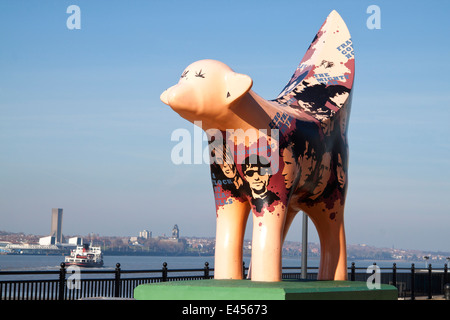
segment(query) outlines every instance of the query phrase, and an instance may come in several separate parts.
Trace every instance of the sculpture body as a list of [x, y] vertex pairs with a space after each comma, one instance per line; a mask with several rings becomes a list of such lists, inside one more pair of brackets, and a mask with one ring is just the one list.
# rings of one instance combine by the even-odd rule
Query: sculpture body
[[354, 57], [352, 43], [349, 32], [344, 22], [337, 12], [333, 11], [326, 19], [288, 83], [276, 99], [267, 101], [251, 90], [252, 80], [249, 76], [236, 73], [225, 64], [212, 60], [203, 60], [193, 63], [185, 69], [178, 84], [165, 91], [160, 99], [187, 120], [201, 126], [208, 135], [211, 160], [211, 175], [215, 199], [217, 224], [214, 274], [216, 279], [242, 279], [242, 248], [246, 223], [251, 209], [253, 219], [253, 228], [251, 269], [251, 279], [257, 281], [281, 281], [281, 253], [284, 240], [295, 215], [301, 210], [308, 214], [317, 229], [321, 245], [321, 259], [319, 271], [319, 280], [343, 280], [347, 279], [346, 247], [344, 225], [344, 208], [347, 185], [348, 147], [346, 136], [354, 74]]

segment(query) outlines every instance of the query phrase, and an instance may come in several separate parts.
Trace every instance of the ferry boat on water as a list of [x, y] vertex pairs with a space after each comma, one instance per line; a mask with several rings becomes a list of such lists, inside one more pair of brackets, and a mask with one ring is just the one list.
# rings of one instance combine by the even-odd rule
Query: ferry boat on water
[[65, 257], [65, 262], [66, 266], [75, 265], [81, 267], [103, 267], [103, 256], [100, 247], [93, 247], [86, 244], [86, 245], [79, 246], [75, 249], [71, 251], [70, 255]]

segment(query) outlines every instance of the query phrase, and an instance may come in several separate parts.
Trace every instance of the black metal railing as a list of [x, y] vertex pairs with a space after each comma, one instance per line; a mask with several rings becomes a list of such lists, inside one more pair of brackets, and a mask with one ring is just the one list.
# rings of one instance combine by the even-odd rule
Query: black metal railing
[[[147, 283], [174, 281], [212, 279], [214, 270], [207, 261], [202, 269], [169, 269], [165, 261], [160, 270], [122, 270], [118, 262], [115, 269], [86, 269], [67, 267], [63, 262], [59, 270], [49, 271], [0, 271], [0, 300], [68, 300], [87, 299], [96, 297], [129, 299], [133, 298], [133, 290], [139, 285]], [[390, 284], [398, 288], [399, 298], [408, 298], [413, 300], [419, 296], [431, 299], [437, 295], [450, 296], [450, 290], [447, 264], [442, 268], [432, 268], [431, 264], [426, 268], [421, 269], [412, 264], [410, 268], [398, 268], [394, 262], [392, 268], [378, 268], [374, 262], [374, 268], [356, 267], [354, 262], [349, 268], [348, 280], [353, 281], [367, 281], [374, 272], [379, 272], [380, 284]], [[301, 267], [283, 267], [282, 279], [301, 279]], [[317, 279], [318, 267], [309, 267], [306, 279], [313, 280]], [[247, 276], [248, 268], [243, 264], [243, 276]], [[43, 276], [53, 275], [54, 279], [38, 279]], [[33, 278], [29, 280], [23, 278], [29, 276]], [[15, 279], [4, 279], [8, 276]]]
[[[409, 298], [413, 300], [417, 297], [426, 297], [430, 299], [437, 295], [445, 295], [445, 285], [450, 283], [450, 280], [448, 276], [448, 267], [446, 263], [443, 268], [433, 268], [430, 263], [427, 268], [416, 268], [414, 263], [409, 267], [398, 267], [394, 262], [392, 268], [387, 267], [379, 268], [380, 274], [380, 282], [384, 284], [389, 284], [397, 287], [400, 298]], [[369, 274], [361, 272], [355, 272], [358, 270], [367, 270], [367, 268], [357, 268], [353, 262], [350, 268], [349, 281], [367, 281]]]

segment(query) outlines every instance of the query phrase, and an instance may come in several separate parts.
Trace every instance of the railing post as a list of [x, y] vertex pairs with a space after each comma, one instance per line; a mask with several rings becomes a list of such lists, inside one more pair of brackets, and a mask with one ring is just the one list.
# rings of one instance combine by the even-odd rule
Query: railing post
[[205, 262], [204, 273], [204, 279], [208, 279], [209, 277], [209, 263], [207, 262]]
[[65, 264], [64, 262], [60, 264], [60, 269], [59, 276], [58, 299], [60, 300], [64, 300], [65, 298], [65, 293], [66, 277], [66, 273]]
[[393, 263], [393, 269], [392, 282], [393, 286], [395, 286], [396, 288], [397, 282], [397, 270], [396, 263]]
[[415, 300], [415, 296], [414, 292], [415, 288], [414, 289], [415, 283], [414, 284], [415, 280], [415, 267], [414, 263], [412, 263], [411, 268], [411, 300]]
[[356, 270], [355, 265], [355, 264], [356, 263], [352, 262], [351, 267], [351, 281], [355, 281], [355, 268]]
[[449, 283], [448, 274], [448, 265], [446, 264], [444, 264], [444, 284], [445, 284]]
[[167, 280], [167, 262], [165, 262], [163, 263], [162, 274], [162, 282], [166, 282]]
[[429, 264], [428, 271], [428, 299], [432, 299], [432, 266], [433, 265]]
[[243, 261], [243, 266], [242, 271], [243, 279], [247, 278], [246, 277], [245, 268], [245, 261]]
[[121, 272], [120, 263], [117, 263], [116, 265], [115, 274], [115, 278], [114, 293], [114, 297], [120, 297], [120, 293], [121, 277]]
[[450, 300], [450, 284], [448, 283], [444, 285], [444, 299], [446, 300]]

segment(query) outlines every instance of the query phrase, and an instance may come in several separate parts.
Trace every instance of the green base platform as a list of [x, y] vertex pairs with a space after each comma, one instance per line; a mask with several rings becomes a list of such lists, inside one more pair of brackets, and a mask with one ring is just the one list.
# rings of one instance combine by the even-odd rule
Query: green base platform
[[330, 300], [334, 299], [343, 300], [397, 300], [398, 294], [396, 287], [389, 285], [381, 285], [381, 289], [367, 289], [366, 282], [344, 281], [319, 281], [297, 280], [284, 280], [280, 282], [258, 282], [247, 280], [195, 280], [191, 281], [178, 281], [139, 285], [134, 291], [134, 298], [138, 300], [318, 300], [323, 299]]

